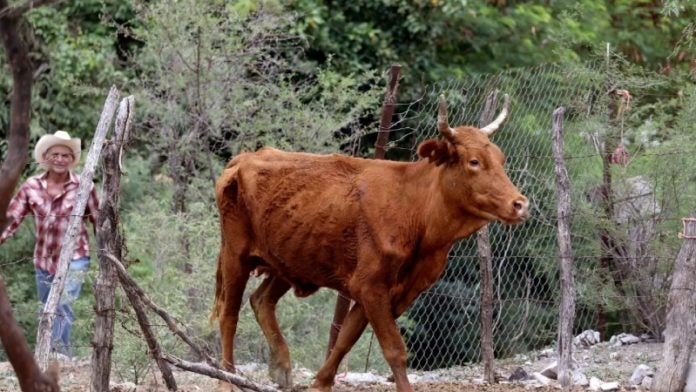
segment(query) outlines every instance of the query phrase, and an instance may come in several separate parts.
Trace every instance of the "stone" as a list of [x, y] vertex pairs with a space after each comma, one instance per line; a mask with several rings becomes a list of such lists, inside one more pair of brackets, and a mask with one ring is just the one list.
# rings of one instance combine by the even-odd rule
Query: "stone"
[[622, 334], [612, 336], [609, 343], [615, 346], [619, 346], [639, 343], [642, 342], [640, 338], [630, 334], [624, 333], [620, 333]]
[[572, 385], [584, 386], [588, 386], [589, 382], [586, 376], [582, 372], [575, 370], [577, 371], [573, 371], [572, 376]]
[[653, 376], [653, 372], [651, 368], [647, 365], [641, 364], [635, 369], [629, 380], [629, 385], [641, 385], [644, 378], [648, 376]]
[[529, 374], [521, 367], [517, 367], [508, 378], [509, 381], [520, 381], [525, 380], [529, 378]]
[[649, 376], [645, 377], [644, 377], [641, 383], [641, 387], [648, 390], [652, 388], [653, 381], [653, 377]]
[[600, 335], [599, 331], [589, 330], [585, 330], [574, 338], [573, 341], [576, 346], [585, 347], [590, 347], [601, 342]]
[[558, 368], [557, 370], [558, 365], [556, 361], [555, 361], [549, 365], [540, 372], [540, 374], [548, 378], [555, 380], [557, 380], [558, 372]]
[[593, 391], [599, 391], [601, 386], [603, 383], [601, 380], [595, 377], [591, 377], [589, 381], [589, 389]]
[[618, 382], [608, 382], [606, 383], [602, 383], [600, 386], [600, 390], [605, 392], [610, 391], [614, 391], [619, 390], [619, 386], [620, 386]]

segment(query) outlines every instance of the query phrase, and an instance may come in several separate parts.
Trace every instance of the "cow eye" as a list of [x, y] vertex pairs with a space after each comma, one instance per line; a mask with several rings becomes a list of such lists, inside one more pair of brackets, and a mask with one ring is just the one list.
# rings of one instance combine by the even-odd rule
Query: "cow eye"
[[480, 163], [479, 162], [477, 159], [471, 159], [469, 162], [470, 166], [474, 167], [478, 167]]

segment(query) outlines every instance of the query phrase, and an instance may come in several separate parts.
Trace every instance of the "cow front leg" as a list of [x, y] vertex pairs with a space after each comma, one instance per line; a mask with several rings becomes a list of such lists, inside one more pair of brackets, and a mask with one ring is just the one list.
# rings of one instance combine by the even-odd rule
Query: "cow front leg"
[[396, 386], [398, 392], [414, 392], [410, 384], [407, 377], [407, 356], [405, 346], [402, 338], [397, 327], [391, 302], [387, 289], [379, 286], [370, 285], [369, 290], [365, 290], [361, 298], [365, 314], [377, 337], [379, 342], [385, 359], [392, 370]]
[[292, 386], [291, 365], [289, 351], [287, 344], [280, 329], [275, 312], [277, 303], [282, 296], [290, 289], [290, 285], [285, 281], [274, 276], [270, 276], [263, 281], [250, 298], [250, 303], [254, 312], [257, 321], [263, 332], [268, 343], [270, 352], [269, 371], [269, 375], [274, 382], [278, 384], [281, 388], [288, 388]]
[[333, 384], [336, 373], [341, 361], [350, 350], [360, 337], [367, 325], [367, 319], [360, 304], [355, 304], [350, 310], [344, 321], [333, 348], [321, 369], [317, 374], [314, 381], [312, 389], [324, 392], [330, 392]]

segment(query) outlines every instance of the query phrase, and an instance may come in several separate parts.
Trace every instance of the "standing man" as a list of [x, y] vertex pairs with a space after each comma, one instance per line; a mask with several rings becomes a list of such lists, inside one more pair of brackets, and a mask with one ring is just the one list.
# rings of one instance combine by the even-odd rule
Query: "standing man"
[[[56, 272], [63, 240], [73, 208], [76, 203], [80, 180], [72, 171], [79, 161], [81, 152], [81, 139], [71, 137], [67, 132], [58, 131], [53, 134], [48, 134], [41, 137], [34, 148], [34, 159], [45, 172], [28, 178], [21, 186], [9, 205], [7, 215], [10, 224], [0, 236], [0, 245], [15, 233], [23, 219], [29, 215], [33, 215], [35, 226], [35, 241], [34, 258], [35, 278], [39, 300], [45, 305]], [[63, 295], [59, 303], [52, 333], [52, 348], [58, 353], [71, 357], [73, 352], [70, 338], [74, 317], [71, 304], [79, 295], [85, 274], [89, 265], [89, 240], [84, 218], [83, 218], [74, 253], [71, 259]], [[85, 215], [96, 230], [96, 216], [98, 209], [98, 201], [94, 185], [92, 183], [85, 211]]]

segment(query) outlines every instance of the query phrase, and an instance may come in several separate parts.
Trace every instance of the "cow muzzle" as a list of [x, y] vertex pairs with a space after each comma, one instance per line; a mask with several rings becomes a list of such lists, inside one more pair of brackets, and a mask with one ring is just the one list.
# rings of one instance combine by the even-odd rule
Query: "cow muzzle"
[[526, 220], [529, 216], [529, 203], [528, 199], [524, 196], [520, 195], [519, 197], [515, 198], [512, 202], [513, 218], [510, 223], [520, 223]]

